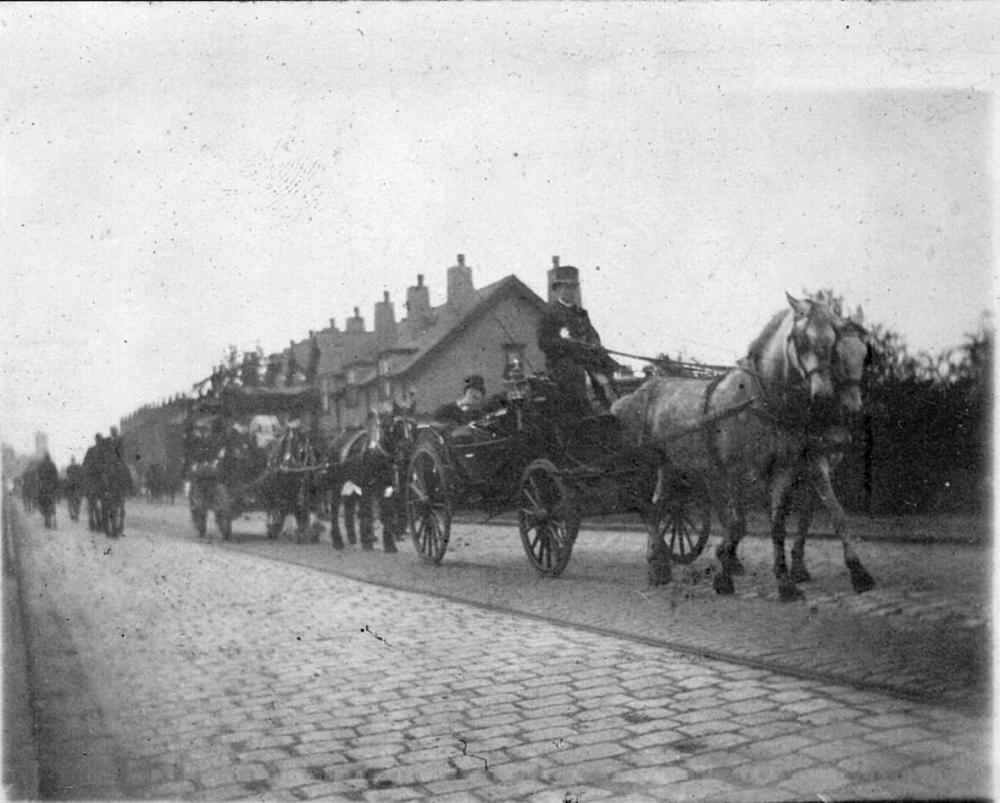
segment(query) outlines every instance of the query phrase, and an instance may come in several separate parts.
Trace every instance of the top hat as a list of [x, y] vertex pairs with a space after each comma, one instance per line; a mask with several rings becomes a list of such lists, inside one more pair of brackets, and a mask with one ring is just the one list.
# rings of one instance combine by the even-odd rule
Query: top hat
[[551, 286], [555, 287], [560, 285], [579, 286], [578, 275], [578, 270], [575, 266], [566, 265], [564, 266], [556, 266], [551, 271]]
[[467, 389], [474, 389], [485, 395], [485, 383], [483, 377], [479, 375], [471, 375], [465, 379], [465, 385]]

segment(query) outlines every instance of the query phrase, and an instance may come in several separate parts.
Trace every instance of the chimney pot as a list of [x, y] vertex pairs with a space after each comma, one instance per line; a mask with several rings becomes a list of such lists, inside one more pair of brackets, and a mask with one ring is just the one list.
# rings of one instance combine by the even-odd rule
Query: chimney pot
[[457, 257], [457, 261], [459, 266], [464, 266], [465, 264], [465, 255], [463, 254], [458, 254]]
[[330, 325], [330, 329], [334, 331], [336, 330], [335, 318], [330, 317], [329, 321]]
[[391, 299], [389, 299], [390, 295], [388, 290], [384, 291], [384, 301], [387, 302]]
[[417, 283], [417, 287], [423, 287], [424, 278], [424, 274], [418, 274], [417, 278], [418, 282]]
[[360, 312], [359, 307], [354, 307], [354, 314], [355, 318], [360, 317]]
[[553, 267], [559, 267], [560, 258], [558, 255], [554, 255], [553, 257], [552, 255], [552, 261]]

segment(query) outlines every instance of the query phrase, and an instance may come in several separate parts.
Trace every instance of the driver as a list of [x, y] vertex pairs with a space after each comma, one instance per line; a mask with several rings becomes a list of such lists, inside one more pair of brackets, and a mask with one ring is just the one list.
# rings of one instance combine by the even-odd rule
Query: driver
[[587, 390], [588, 379], [598, 405], [606, 412], [618, 395], [611, 378], [619, 366], [602, 347], [600, 338], [590, 321], [587, 311], [576, 304], [578, 288], [577, 269], [571, 266], [555, 267], [551, 287], [553, 296], [543, 315], [538, 327], [538, 346], [545, 356], [548, 371], [558, 387], [563, 401], [563, 411], [567, 416], [584, 417], [593, 413]]

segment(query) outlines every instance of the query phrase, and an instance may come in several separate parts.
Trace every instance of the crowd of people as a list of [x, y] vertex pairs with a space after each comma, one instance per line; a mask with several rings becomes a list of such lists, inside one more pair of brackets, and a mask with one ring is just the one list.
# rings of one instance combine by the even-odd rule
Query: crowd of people
[[25, 510], [30, 512], [37, 510], [42, 514], [45, 528], [57, 529], [56, 505], [61, 498], [66, 500], [71, 521], [78, 521], [84, 499], [87, 503], [88, 525], [92, 531], [106, 531], [109, 504], [124, 505], [124, 497], [134, 492], [132, 478], [124, 461], [122, 441], [116, 428], [112, 427], [108, 436], [96, 433], [94, 444], [87, 449], [82, 463], [78, 463], [73, 455], [62, 477], [49, 452], [45, 452], [41, 458], [31, 463], [14, 482], [15, 491], [20, 493]]

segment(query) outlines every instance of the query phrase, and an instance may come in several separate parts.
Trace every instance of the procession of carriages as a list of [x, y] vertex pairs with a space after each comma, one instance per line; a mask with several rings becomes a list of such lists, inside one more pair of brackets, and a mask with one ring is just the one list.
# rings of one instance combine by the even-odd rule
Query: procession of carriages
[[355, 518], [359, 521], [363, 548], [373, 547], [375, 517], [383, 522], [383, 551], [396, 552], [396, 539], [408, 532], [418, 554], [428, 563], [439, 564], [447, 552], [456, 513], [514, 514], [527, 561], [542, 575], [557, 577], [566, 570], [583, 519], [596, 516], [635, 514], [646, 528], [649, 579], [654, 585], [670, 581], [672, 565], [694, 562], [709, 542], [714, 516], [723, 524], [713, 585], [720, 594], [733, 593], [733, 577], [742, 571], [736, 548], [746, 532], [747, 481], [763, 482], [770, 500], [769, 520], [775, 547], [774, 570], [781, 600], [801, 599], [797, 583], [808, 578], [803, 555], [804, 529], [792, 547], [792, 567], [785, 562], [784, 529], [791, 501], [799, 490], [824, 505], [843, 544], [845, 562], [855, 591], [871, 589], [873, 580], [862, 567], [831, 484], [831, 466], [849, 438], [849, 418], [860, 410], [861, 377], [867, 357], [866, 333], [858, 324], [834, 314], [824, 303], [788, 298], [789, 306], [779, 311], [736, 366], [683, 375], [651, 377], [612, 406], [585, 417], [566, 418], [559, 388], [543, 373], [528, 375], [518, 368], [509, 374], [504, 392], [477, 417], [463, 423], [433, 421], [417, 415], [411, 405], [370, 412], [367, 425], [326, 442], [315, 429], [317, 399], [312, 389], [228, 388], [192, 401], [187, 428], [187, 468], [191, 514], [197, 533], [204, 537], [210, 511], [224, 540], [231, 537], [233, 521], [248, 511], [265, 512], [267, 537], [278, 538], [288, 517], [294, 519], [299, 540], [315, 540], [323, 523], [330, 525], [332, 546], [341, 549], [340, 510], [350, 543], [356, 543]]

